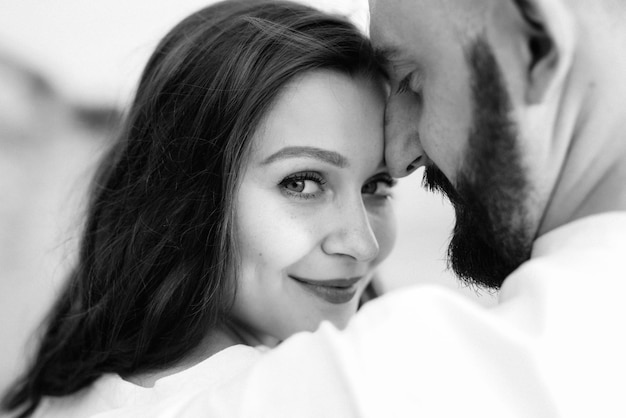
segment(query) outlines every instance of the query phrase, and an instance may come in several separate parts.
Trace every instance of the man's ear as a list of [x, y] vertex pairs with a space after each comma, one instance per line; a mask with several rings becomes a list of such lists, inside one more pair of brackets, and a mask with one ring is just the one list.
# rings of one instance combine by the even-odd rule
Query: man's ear
[[570, 68], [572, 63], [576, 38], [575, 24], [573, 15], [565, 0], [513, 0], [523, 19], [527, 28], [526, 35], [526, 42], [529, 61], [526, 69], [527, 79], [527, 86], [525, 94], [525, 99], [528, 104], [538, 104], [550, 99], [562, 84]]

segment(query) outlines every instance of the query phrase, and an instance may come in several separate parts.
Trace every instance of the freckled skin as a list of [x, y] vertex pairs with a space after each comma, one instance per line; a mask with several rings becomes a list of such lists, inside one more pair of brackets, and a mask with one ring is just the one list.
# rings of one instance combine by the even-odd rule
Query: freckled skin
[[[236, 208], [236, 229], [241, 265], [233, 314], [235, 318], [260, 340], [269, 345], [286, 338], [296, 332], [316, 329], [322, 320], [327, 320], [342, 328], [356, 311], [360, 296], [372, 277], [376, 266], [389, 254], [395, 240], [395, 222], [388, 187], [371, 177], [388, 173], [383, 161], [383, 129], [384, 95], [382, 87], [376, 83], [328, 71], [317, 71], [308, 74], [288, 86], [268, 115], [254, 140], [252, 153], [238, 192]], [[355, 296], [347, 303], [333, 304], [313, 295], [290, 276], [326, 280], [360, 277]], [[341, 167], [307, 156], [295, 156], [264, 164], [268, 157], [288, 147], [311, 147], [336, 153], [344, 157], [348, 165]], [[315, 174], [315, 179], [283, 182], [286, 177], [303, 172]], [[377, 193], [363, 193], [362, 189], [374, 182]], [[302, 194], [296, 189], [303, 186]]]

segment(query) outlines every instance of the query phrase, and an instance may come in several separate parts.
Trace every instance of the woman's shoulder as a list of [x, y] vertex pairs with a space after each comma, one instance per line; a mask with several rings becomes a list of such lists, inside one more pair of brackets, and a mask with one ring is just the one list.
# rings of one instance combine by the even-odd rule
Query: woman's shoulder
[[92, 384], [71, 395], [59, 397], [44, 397], [32, 417], [33, 418], [70, 418], [87, 417], [116, 408], [116, 396], [111, 396], [119, 390], [115, 389], [125, 382], [118, 375], [108, 374], [102, 376]]
[[115, 409], [149, 404], [170, 398], [174, 399], [176, 395], [195, 392], [199, 390], [213, 389], [228, 382], [253, 365], [260, 358], [264, 349], [241, 345], [234, 345], [217, 353], [203, 361], [183, 370], [158, 378], [150, 388], [130, 382], [115, 374], [104, 375], [91, 385], [72, 395], [61, 397], [45, 397], [32, 418], [62, 418], [87, 417]]
[[168, 375], [156, 381], [153, 388], [161, 394], [165, 394], [173, 391], [178, 392], [183, 388], [189, 387], [189, 389], [197, 388], [198, 385], [207, 386], [213, 386], [229, 380], [254, 364], [266, 349], [263, 347], [253, 347], [241, 344], [238, 344], [224, 349], [203, 360], [192, 366]]

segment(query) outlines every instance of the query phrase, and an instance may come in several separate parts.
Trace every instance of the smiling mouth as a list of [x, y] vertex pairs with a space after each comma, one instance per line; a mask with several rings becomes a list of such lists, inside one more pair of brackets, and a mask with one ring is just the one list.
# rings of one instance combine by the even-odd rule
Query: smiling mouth
[[360, 281], [361, 277], [350, 278], [346, 279], [316, 280], [299, 278], [300, 277], [288, 276], [293, 280], [302, 286], [306, 290], [315, 296], [331, 304], [343, 304], [352, 300], [357, 292], [357, 283]]

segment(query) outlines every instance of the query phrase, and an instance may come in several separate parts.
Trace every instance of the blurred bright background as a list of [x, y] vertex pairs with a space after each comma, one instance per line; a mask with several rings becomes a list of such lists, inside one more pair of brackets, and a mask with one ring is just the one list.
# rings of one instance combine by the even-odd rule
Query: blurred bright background
[[[112, 132], [132, 94], [142, 68], [159, 39], [176, 23], [190, 13], [210, 3], [206, 0], [106, 0], [3, 0], [0, 4], [0, 342], [0, 392], [21, 368], [32, 346], [28, 342], [52, 300], [74, 258], [88, 183], [98, 158], [110, 143]], [[451, 288], [487, 306], [495, 302], [495, 296], [460, 285], [446, 269], [445, 251], [453, 220], [453, 211], [441, 197], [428, 194], [420, 188], [420, 172], [399, 183], [396, 198], [399, 235], [395, 251], [381, 269], [382, 286], [388, 290], [415, 284], [434, 283]], [[367, 27], [367, 6], [365, 0], [305, 0], [310, 4], [349, 16], [361, 28]]]

